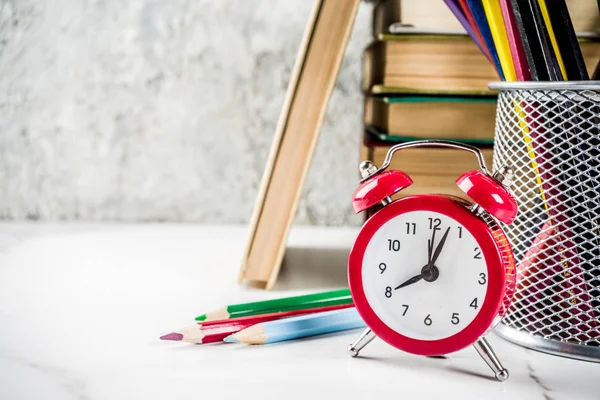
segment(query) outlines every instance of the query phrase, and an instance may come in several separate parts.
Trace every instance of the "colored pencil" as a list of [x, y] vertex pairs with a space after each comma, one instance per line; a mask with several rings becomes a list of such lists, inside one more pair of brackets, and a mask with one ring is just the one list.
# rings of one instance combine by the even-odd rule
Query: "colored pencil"
[[592, 80], [599, 80], [600, 78], [600, 61], [599, 61], [593, 73]]
[[[551, 132], [545, 132], [541, 124], [536, 145], [539, 147], [538, 153], [544, 148], [552, 148], [550, 137], [554, 143], [554, 148], [560, 149], [560, 155], [563, 165], [569, 165], [568, 170], [557, 169], [553, 162], [539, 162], [543, 180], [547, 186], [562, 184], [562, 188], [553, 195], [548, 195], [556, 205], [551, 213], [550, 222], [556, 233], [564, 238], [564, 251], [560, 252], [560, 257], [565, 261], [560, 264], [568, 269], [562, 274], [566, 277], [579, 274], [583, 269], [585, 280], [571, 279], [568, 283], [572, 296], [571, 305], [578, 305], [571, 308], [571, 313], [575, 315], [582, 311], [582, 306], [587, 302], [584, 294], [590, 293], [594, 299], [599, 290], [593, 285], [599, 264], [597, 240], [594, 230], [594, 194], [590, 202], [582, 192], [595, 193], [588, 183], [583, 189], [579, 174], [575, 175], [571, 171], [575, 169], [593, 170], [590, 164], [586, 164], [586, 153], [582, 148], [583, 143], [574, 143], [568, 126], [574, 118], [568, 101], [566, 107], [559, 104], [555, 108], [549, 103], [548, 119], [555, 119], [554, 112], [567, 114], [567, 117], [558, 123]], [[549, 44], [547, 29], [542, 17], [539, 5], [536, 0], [529, 0], [533, 11], [543, 52], [549, 55], [546, 65], [551, 80], [563, 80], [564, 78], [558, 68], [553, 48]], [[576, 52], [579, 48], [576, 42], [567, 52]], [[555, 9], [554, 4], [548, 10], [551, 15]], [[558, 31], [557, 39], [566, 33]], [[571, 220], [576, 220], [574, 233]], [[595, 311], [590, 308], [591, 316], [595, 318]], [[598, 302], [592, 301], [593, 307], [597, 306]], [[537, 139], [532, 136], [533, 142]]]
[[332, 306], [274, 313], [230, 319], [200, 322], [196, 324], [182, 328], [160, 337], [161, 340], [177, 341], [200, 344], [207, 343], [220, 342], [226, 337], [249, 327], [260, 323], [309, 314], [321, 313], [353, 307], [352, 303]]
[[[513, 58], [517, 80], [539, 80], [543, 77], [549, 77], [548, 71], [541, 59], [541, 44], [538, 40], [534, 25], [535, 21], [527, 0], [500, 0], [501, 7]], [[527, 147], [527, 153], [531, 160], [531, 164], [536, 174], [536, 178], [545, 209], [548, 213], [549, 207], [545, 191], [548, 185], [543, 183], [538, 161], [543, 162], [536, 154], [536, 150], [532, 144], [532, 137], [530, 133], [530, 127], [541, 125], [536, 121], [526, 117], [525, 112], [529, 115], [535, 112], [531, 105], [523, 104], [515, 104], [515, 109], [519, 117], [519, 124], [522, 129], [523, 138]], [[537, 51], [533, 55], [532, 51]]]
[[[515, 78], [519, 81], [526, 81], [531, 80], [531, 75], [527, 61], [512, 7], [509, 0], [500, 0], [499, 2], [504, 22], [508, 42], [515, 72]], [[530, 163], [535, 173], [535, 177], [543, 203], [545, 212], [548, 212], [548, 205], [542, 184], [541, 174], [536, 159], [534, 148], [531, 143], [530, 130], [525, 117], [525, 110], [531, 111], [532, 108], [514, 101], [516, 115], [518, 115], [518, 120], [524, 142], [527, 149], [527, 154], [530, 160]]]
[[521, 41], [526, 57], [532, 81], [546, 81], [550, 80], [548, 73], [543, 60], [542, 49], [538, 39], [533, 14], [529, 6], [528, 0], [510, 0], [510, 1]]
[[340, 289], [332, 291], [276, 299], [256, 302], [231, 305], [206, 313], [196, 317], [196, 321], [205, 321], [229, 319], [271, 313], [289, 311], [345, 304], [353, 304], [353, 302], [349, 289]]
[[[581, 225], [595, 225], [600, 208], [592, 201], [600, 196], [600, 190], [593, 166], [598, 154], [591, 154], [590, 146], [585, 143], [578, 143], [566, 133], [580, 126], [574, 105], [567, 105], [547, 103], [548, 114], [544, 119], [554, 120], [558, 113], [565, 113], [564, 121], [555, 122], [555, 126], [549, 132], [536, 110], [538, 104], [520, 104], [515, 102], [515, 109], [540, 190], [548, 218], [546, 226], [551, 229], [561, 247], [551, 258], [557, 279], [563, 278], [562, 287], [568, 291], [555, 296], [570, 296], [569, 302], [565, 303], [570, 309], [570, 315], [580, 318], [582, 314], [589, 318], [595, 318], [594, 307], [600, 306], [600, 302], [592, 300], [592, 308], [587, 304], [600, 293], [600, 289], [593, 284], [600, 275], [600, 243], [593, 237], [593, 226], [580, 229]], [[485, 12], [504, 73], [507, 80], [557, 81], [566, 79], [575, 80], [588, 79], [580, 48], [564, 0], [553, 1], [539, 0], [480, 0]], [[557, 156], [572, 168], [583, 168], [583, 172], [588, 174], [586, 183], [557, 167], [553, 161]], [[478, 0], [467, 0], [478, 25], [485, 26], [478, 16]], [[511, 60], [514, 67], [514, 75], [505, 67]], [[597, 138], [599, 134], [592, 128], [588, 134], [591, 138]], [[560, 156], [552, 154], [555, 148], [560, 149]], [[573, 233], [572, 219], [578, 222]], [[582, 138], [581, 133], [573, 137]], [[504, 42], [509, 46], [507, 52]]]
[[515, 71], [511, 57], [510, 49], [500, 5], [498, 0], [482, 0], [482, 3], [490, 29], [501, 66], [505, 80], [510, 81], [515, 81], [516, 79]]
[[224, 342], [239, 342], [247, 344], [266, 344], [312, 336], [358, 328], [365, 327], [364, 322], [354, 307], [347, 309], [295, 317], [262, 323], [252, 326], [225, 338]]
[[[561, 53], [557, 41], [557, 37], [555, 34], [553, 24], [551, 21], [548, 10], [545, 0], [538, 0], [538, 2], [544, 23], [546, 27], [550, 41], [556, 57], [558, 63], [562, 78], [565, 80], [574, 78], [568, 78], [567, 74]], [[580, 44], [576, 43], [578, 49]], [[569, 49], [569, 53], [574, 50]]]
[[[549, 7], [547, 9], [549, 30], [555, 31], [555, 38], [556, 46], [564, 64], [564, 73], [565, 79], [572, 80], [588, 80], [589, 77], [585, 63], [567, 7], [564, 0], [553, 0], [548, 2]], [[545, 4], [545, 0], [540, 0], [540, 4]]]
[[[569, 159], [571, 168], [578, 171], [566, 184], [570, 194], [572, 215], [576, 221], [576, 241], [581, 249], [580, 257], [594, 308], [600, 307], [600, 262], [600, 242], [597, 234], [598, 218], [600, 211], [598, 200], [600, 192], [598, 161], [599, 153], [592, 143], [597, 143], [600, 138], [600, 133], [597, 127], [600, 120], [597, 116], [600, 109], [590, 101], [582, 103], [583, 107], [591, 109], [591, 115], [594, 121], [586, 121], [575, 103], [569, 104], [565, 108], [567, 116], [562, 124], [562, 132], [577, 131], [577, 135], [563, 134], [562, 148]], [[551, 25], [556, 33], [557, 48], [562, 57], [566, 71], [565, 76], [570, 80], [588, 80], [589, 78], [579, 44], [564, 0], [548, 1], [548, 25]]]
[[475, 29], [469, 22], [464, 13], [460, 5], [458, 0], [444, 0], [445, 3], [457, 19], [480, 50], [486, 57], [491, 62], [493, 62], [489, 53], [480, 38], [481, 37]]
[[[598, 176], [595, 166], [598, 155], [588, 143], [593, 140], [598, 140], [599, 133], [592, 124], [588, 132], [578, 128], [586, 124], [575, 111], [575, 105], [567, 102], [565, 106], [559, 105], [558, 109], [560, 113], [566, 114], [557, 129], [552, 132], [555, 146], [561, 149], [561, 157], [568, 166], [570, 171], [563, 171], [559, 178], [564, 185], [563, 190], [568, 209], [565, 211], [576, 221], [573, 239], [577, 246], [579, 262], [585, 272], [583, 284], [591, 295], [593, 307], [599, 307], [600, 303], [597, 299], [600, 294], [600, 286], [597, 282], [600, 275], [600, 244], [596, 232], [599, 208], [596, 202], [600, 192], [597, 180]], [[552, 2], [547, 10], [549, 16], [547, 25], [554, 25], [558, 47], [562, 53], [567, 75], [557, 78], [587, 80], [588, 76], [579, 45], [564, 1], [557, 0]], [[564, 235], [567, 236], [572, 230], [566, 225]], [[570, 135], [569, 131], [579, 131], [578, 135]], [[542, 28], [546, 28], [546, 24], [541, 22]], [[573, 174], [572, 170], [578, 170], [578, 174]]]
[[[587, 331], [586, 324], [594, 328], [598, 328], [598, 324], [593, 307], [593, 302], [579, 268], [561, 272], [556, 269], [565, 262], [564, 257], [558, 247], [557, 238], [560, 242], [560, 235], [557, 235], [550, 224], [544, 224], [541, 230], [535, 238], [530, 248], [523, 258], [518, 268], [517, 284], [521, 290], [517, 290], [519, 300], [527, 299], [528, 304], [537, 303], [537, 309], [530, 307], [529, 311], [534, 313], [528, 318], [538, 321], [549, 318], [554, 322], [562, 321], [579, 328], [583, 332]], [[557, 304], [563, 308], [558, 315], [548, 316], [546, 311]], [[583, 335], [588, 335], [594, 338], [600, 336], [600, 331], [595, 329]], [[579, 339], [584, 341], [589, 338], [582, 337]], [[535, 301], [530, 299], [535, 297]]]
[[513, 10], [510, 4], [510, 0], [500, 0], [500, 6], [506, 30], [507, 38], [509, 44], [510, 52], [512, 57], [516, 80], [521, 81], [531, 80], [531, 75], [527, 64], [527, 60], [519, 34], [518, 26], [517, 27]]
[[493, 63], [502, 81], [505, 80], [498, 54], [490, 29], [481, 0], [467, 0], [468, 7], [480, 32], [493, 60]]
[[470, 10], [466, 0], [457, 0], [465, 17], [472, 28], [475, 34], [482, 45], [482, 46], [485, 51], [486, 56], [492, 64], [494, 63], [490, 52], [486, 44], [474, 18]]
[[554, 81], [565, 80], [561, 72], [558, 64], [558, 60], [551, 43], [547, 27], [546, 27], [538, 0], [529, 0], [529, 8], [533, 16], [534, 25], [538, 40], [541, 45], [543, 60], [546, 68], [549, 74], [549, 80]]

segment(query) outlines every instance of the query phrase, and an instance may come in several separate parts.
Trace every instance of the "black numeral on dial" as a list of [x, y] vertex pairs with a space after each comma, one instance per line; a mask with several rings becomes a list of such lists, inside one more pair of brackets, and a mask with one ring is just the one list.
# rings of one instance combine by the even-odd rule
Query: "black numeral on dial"
[[478, 299], [476, 298], [474, 298], [470, 304], [470, 307], [475, 308], [473, 309], [478, 309]]
[[458, 238], [461, 239], [462, 237], [462, 227], [460, 226], [456, 227], [458, 228]]
[[387, 298], [391, 298], [392, 296], [392, 288], [388, 286], [385, 291], [385, 295]]
[[409, 308], [409, 305], [407, 305], [403, 304], [402, 307], [404, 307], [404, 312], [403, 310], [402, 316], [405, 316]]
[[424, 322], [424, 323], [426, 326], [430, 326], [432, 325], [432, 321], [430, 317], [430, 314], [429, 314], [425, 317]]
[[478, 281], [479, 284], [482, 285], [486, 284], [487, 280], [486, 278], [486, 274], [484, 273], [480, 273], [479, 275], [480, 279]]
[[406, 222], [406, 233], [409, 234], [415, 235], [416, 233], [416, 223], [414, 223]]
[[385, 263], [380, 263], [379, 266], [380, 273], [383, 274], [384, 271], [386, 270], [387, 266]]
[[429, 222], [429, 229], [438, 229], [441, 224], [441, 220], [438, 218], [428, 218]]
[[475, 247], [474, 250], [475, 256], [474, 254], [474, 259], [482, 259], [482, 255], [480, 250], [479, 247]]
[[400, 249], [400, 242], [401, 241], [397, 240], [388, 239], [388, 246], [390, 251], [399, 251]]
[[453, 313], [452, 315], [451, 322], [453, 325], [457, 325], [460, 321], [459, 318], [459, 314], [457, 313]]

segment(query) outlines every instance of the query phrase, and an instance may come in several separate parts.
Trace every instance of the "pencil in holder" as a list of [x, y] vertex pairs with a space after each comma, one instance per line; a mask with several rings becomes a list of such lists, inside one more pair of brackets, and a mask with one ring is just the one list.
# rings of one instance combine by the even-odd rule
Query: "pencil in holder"
[[494, 157], [494, 170], [503, 165], [511, 165], [514, 170], [513, 192], [519, 204], [519, 213], [513, 224], [504, 227], [513, 248], [518, 267], [518, 286], [510, 310], [496, 330], [500, 336], [523, 346], [552, 354], [591, 361], [600, 362], [600, 91], [600, 82], [510, 82], [492, 83], [489, 87], [499, 92], [496, 119]]

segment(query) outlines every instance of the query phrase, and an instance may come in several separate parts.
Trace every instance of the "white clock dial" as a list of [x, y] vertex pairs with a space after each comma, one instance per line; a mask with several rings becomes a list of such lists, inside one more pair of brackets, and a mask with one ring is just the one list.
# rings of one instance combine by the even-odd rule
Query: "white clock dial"
[[[386, 222], [373, 236], [366, 249], [363, 260], [362, 275], [365, 295], [372, 309], [387, 326], [406, 337], [422, 340], [437, 340], [449, 337], [465, 329], [477, 315], [483, 304], [488, 288], [488, 271], [485, 258], [477, 241], [465, 227], [448, 216], [433, 211], [415, 211], [402, 214]], [[431, 253], [433, 257], [445, 234], [446, 238], [438, 257], [433, 264], [439, 273], [436, 278], [429, 267], [421, 276], [423, 268], [428, 265], [429, 252], [428, 243], [436, 232]]]

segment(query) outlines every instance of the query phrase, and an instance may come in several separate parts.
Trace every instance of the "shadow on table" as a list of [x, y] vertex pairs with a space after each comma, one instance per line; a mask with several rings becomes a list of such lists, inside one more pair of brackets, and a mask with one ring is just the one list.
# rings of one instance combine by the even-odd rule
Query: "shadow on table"
[[[409, 368], [414, 371], [422, 370], [424, 374], [431, 374], [435, 375], [435, 370], [447, 372], [451, 374], [455, 374], [464, 377], [472, 376], [492, 382], [497, 382], [492, 373], [487, 371], [487, 367], [483, 364], [480, 371], [473, 369], [472, 365], [461, 365], [460, 360], [452, 359], [452, 356], [426, 357], [402, 354], [398, 356], [382, 357], [373, 357], [362, 355], [356, 358], [357, 361], [364, 363], [375, 363], [389, 365], [399, 369], [404, 368]], [[458, 362], [458, 365], [452, 365]]]
[[273, 290], [319, 289], [324, 288], [347, 287], [348, 283], [347, 278], [347, 262], [350, 248], [311, 248], [289, 247], [288, 246], [281, 271]]

